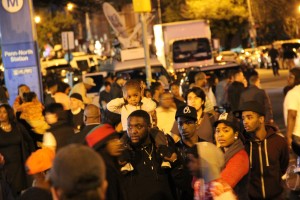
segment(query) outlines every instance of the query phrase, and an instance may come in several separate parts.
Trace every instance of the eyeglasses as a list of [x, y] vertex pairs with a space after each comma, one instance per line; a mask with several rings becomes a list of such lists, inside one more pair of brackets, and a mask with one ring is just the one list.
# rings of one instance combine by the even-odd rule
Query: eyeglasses
[[179, 126], [183, 126], [184, 124], [188, 125], [195, 124], [195, 121], [189, 120], [185, 121], [179, 121], [177, 122]]
[[133, 125], [128, 124], [127, 126], [129, 131], [130, 130], [131, 130], [135, 128], [135, 129], [140, 130], [146, 126], [141, 124]]

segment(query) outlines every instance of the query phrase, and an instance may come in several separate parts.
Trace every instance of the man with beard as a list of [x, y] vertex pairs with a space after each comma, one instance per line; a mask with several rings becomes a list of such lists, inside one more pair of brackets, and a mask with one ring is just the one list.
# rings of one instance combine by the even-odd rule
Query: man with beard
[[241, 117], [245, 130], [244, 135], [246, 139], [245, 148], [249, 155], [250, 163], [250, 170], [248, 191], [250, 199], [270, 199], [275, 200], [284, 199], [283, 192], [282, 182], [281, 178], [285, 173], [289, 163], [289, 152], [287, 143], [283, 136], [276, 133], [276, 128], [264, 124], [265, 114], [263, 105], [262, 105], [255, 101], [243, 102], [238, 111], [234, 112], [236, 116]]
[[[151, 122], [149, 114], [143, 110], [136, 110], [129, 115], [127, 122], [127, 129], [128, 143], [127, 145], [132, 149], [130, 157], [130, 163], [134, 166], [134, 171], [131, 172], [124, 175], [125, 183], [125, 189], [128, 199], [133, 200], [138, 200], [142, 199], [145, 200], [171, 200], [176, 199], [176, 193], [174, 190], [174, 184], [180, 175], [182, 167], [174, 152], [169, 160], [172, 166], [172, 169], [165, 169], [161, 168], [162, 158], [157, 151], [157, 148], [154, 141], [150, 136], [150, 132], [154, 131], [151, 127]], [[169, 145], [172, 145], [172, 141], [170, 137], [166, 136], [168, 140]]]

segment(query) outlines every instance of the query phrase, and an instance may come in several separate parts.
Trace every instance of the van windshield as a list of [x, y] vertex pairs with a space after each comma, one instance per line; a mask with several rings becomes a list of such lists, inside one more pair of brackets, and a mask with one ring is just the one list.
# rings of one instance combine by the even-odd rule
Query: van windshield
[[[116, 73], [117, 76], [121, 76], [119, 75], [121, 74], [131, 79], [138, 79], [145, 80], [146, 78], [146, 71], [145, 67], [138, 67], [138, 68], [123, 70], [121, 70], [117, 72]], [[163, 75], [166, 76], [169, 81], [170, 81], [170, 78], [168, 73], [163, 66], [151, 66], [152, 78], [152, 79], [156, 80], [160, 79], [158, 78]]]
[[194, 39], [190, 39], [175, 41], [173, 44], [173, 63], [191, 62], [200, 61], [210, 59], [212, 58], [212, 54], [210, 44], [208, 39], [206, 38], [198, 38]]

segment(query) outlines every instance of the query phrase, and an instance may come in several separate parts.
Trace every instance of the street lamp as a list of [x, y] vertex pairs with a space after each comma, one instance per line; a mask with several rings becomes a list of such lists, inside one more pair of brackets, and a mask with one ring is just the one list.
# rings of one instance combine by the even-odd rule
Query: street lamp
[[68, 11], [72, 11], [74, 7], [75, 6], [71, 3], [68, 3], [67, 5], [67, 9]]
[[36, 24], [37, 24], [41, 22], [41, 17], [39, 16], [35, 16], [34, 20]]
[[[86, 36], [87, 41], [90, 41], [92, 38], [92, 34], [91, 25], [89, 17], [89, 13], [87, 12], [85, 8], [82, 8], [78, 6], [75, 4], [69, 2], [66, 6], [67, 11], [67, 15], [72, 12], [74, 14], [78, 16], [79, 14], [80, 16], [83, 11], [85, 15], [84, 20], [86, 32], [87, 38]], [[83, 38], [83, 24], [82, 26], [83, 19], [80, 19], [80, 23], [78, 23], [78, 28], [79, 38]], [[81, 17], [76, 17], [79, 18], [83, 18]]]

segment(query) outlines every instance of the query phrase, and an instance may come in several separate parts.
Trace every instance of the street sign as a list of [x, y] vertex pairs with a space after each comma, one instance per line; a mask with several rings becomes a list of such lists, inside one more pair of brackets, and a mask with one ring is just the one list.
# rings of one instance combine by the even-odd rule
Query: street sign
[[62, 37], [62, 44], [63, 50], [71, 50], [75, 48], [74, 32], [70, 31], [66, 31], [68, 32], [63, 32], [61, 33]]
[[33, 42], [23, 42], [25, 43], [10, 44], [6, 44], [2, 46], [3, 56], [2, 55], [4, 65], [6, 69], [11, 68], [15, 68], [32, 66], [36, 66], [38, 65], [36, 57], [37, 53], [35, 47], [35, 43]]
[[133, 0], [134, 13], [135, 12], [151, 12], [151, 1], [149, 0]]
[[10, 95], [9, 104], [13, 105], [15, 99], [18, 95], [18, 85], [25, 84], [29, 86], [31, 90], [36, 93], [41, 102], [43, 99], [42, 78], [41, 76], [37, 42], [37, 36], [33, 18], [33, 9], [32, 0], [2, 0], [0, 4], [0, 36], [4, 69], [5, 79], [5, 85], [8, 90]]

